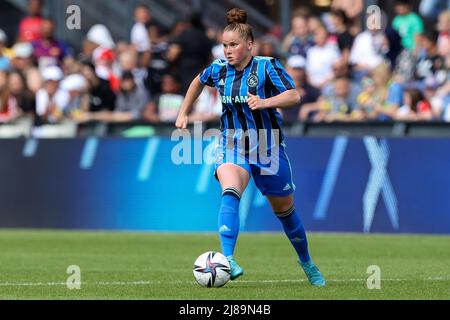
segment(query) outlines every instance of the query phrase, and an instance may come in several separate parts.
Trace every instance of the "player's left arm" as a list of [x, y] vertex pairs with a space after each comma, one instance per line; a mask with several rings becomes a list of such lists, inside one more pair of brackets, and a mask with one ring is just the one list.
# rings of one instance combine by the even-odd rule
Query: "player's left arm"
[[250, 93], [248, 95], [248, 104], [251, 110], [277, 107], [282, 108], [291, 107], [299, 103], [300, 99], [300, 95], [296, 88], [293, 80], [277, 59], [271, 58], [265, 66], [266, 72], [266, 81], [264, 85], [272, 92], [275, 93], [273, 96], [263, 99]]
[[248, 98], [247, 102], [251, 110], [255, 110], [259, 109], [272, 108], [274, 107], [283, 108], [291, 107], [299, 103], [300, 99], [300, 93], [295, 89], [291, 89], [269, 98], [263, 99], [258, 96], [253, 95], [250, 93], [248, 93]]

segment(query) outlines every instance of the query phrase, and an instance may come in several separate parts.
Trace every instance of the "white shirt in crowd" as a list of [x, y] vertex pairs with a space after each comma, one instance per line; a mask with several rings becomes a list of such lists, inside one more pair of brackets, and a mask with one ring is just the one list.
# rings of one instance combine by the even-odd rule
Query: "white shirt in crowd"
[[143, 23], [135, 23], [131, 31], [131, 42], [136, 48], [138, 52], [142, 52], [149, 51], [151, 48], [151, 44], [146, 27]]
[[207, 115], [216, 115], [220, 116], [222, 113], [222, 104], [219, 93], [213, 92], [217, 89], [213, 88], [211, 90], [208, 88], [204, 88], [197, 101], [194, 108], [194, 113], [201, 113]]
[[221, 59], [225, 60], [226, 58], [225, 54], [224, 53], [224, 48], [223, 44], [217, 44], [212, 48], [212, 52], [214, 59]]
[[383, 62], [383, 56], [376, 50], [375, 41], [375, 36], [369, 31], [364, 31], [358, 35], [355, 39], [351, 52], [349, 60], [350, 60], [350, 63], [358, 65], [365, 66], [372, 70], [376, 68], [380, 64]]
[[[36, 95], [36, 112], [39, 116], [43, 116], [46, 112], [50, 102], [50, 100], [48, 93], [45, 89], [41, 88]], [[70, 96], [68, 92], [60, 89], [59, 88], [52, 98], [51, 101], [54, 102], [60, 111], [63, 112], [70, 100]]]
[[340, 55], [338, 47], [334, 44], [329, 43], [324, 46], [320, 47], [316, 45], [310, 48], [307, 53], [306, 69], [310, 82], [313, 86], [320, 87], [325, 81], [330, 79], [333, 75], [333, 65], [340, 59]]

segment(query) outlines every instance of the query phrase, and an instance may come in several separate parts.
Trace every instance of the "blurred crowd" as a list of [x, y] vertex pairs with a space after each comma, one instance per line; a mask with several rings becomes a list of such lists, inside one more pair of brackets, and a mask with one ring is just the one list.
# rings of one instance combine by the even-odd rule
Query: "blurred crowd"
[[363, 1], [334, 1], [331, 11], [318, 18], [302, 7], [293, 13], [291, 32], [283, 41], [281, 55], [286, 56], [288, 69], [303, 94], [303, 100], [284, 117], [288, 122], [303, 121], [319, 122], [324, 121], [450, 121], [450, 82], [449, 78], [450, 56], [450, 13], [448, 4], [443, 1], [433, 4], [432, 9], [441, 8], [436, 12], [429, 11], [430, 0], [423, 0], [420, 6], [422, 12], [431, 23], [431, 27], [425, 28], [424, 18], [418, 13], [413, 11], [413, 2], [409, 0], [395, 0], [395, 17], [390, 21], [381, 13], [378, 17], [376, 12], [367, 16], [364, 30], [361, 26], [361, 15], [366, 15], [362, 5]]
[[[13, 45], [8, 48], [6, 34], [0, 30], [0, 123], [13, 122], [23, 115], [34, 116], [35, 125], [57, 124], [67, 120], [77, 123], [88, 121], [174, 123], [190, 81], [212, 60], [224, 58], [220, 31], [204, 27], [200, 14], [178, 22], [169, 30], [153, 21], [151, 8], [139, 4], [134, 11], [134, 24], [130, 32], [130, 41], [114, 41], [107, 27], [102, 24], [93, 25], [86, 34], [81, 52], [76, 54], [64, 41], [55, 37], [55, 21], [42, 15], [43, 0], [29, 0], [29, 15], [18, 24], [18, 37]], [[419, 12], [414, 12], [411, 0], [395, 0], [396, 17], [390, 22], [383, 14], [381, 19], [374, 15], [368, 17], [367, 27], [362, 23], [365, 13], [362, 0], [343, 1], [334, 0], [330, 11], [317, 17], [307, 8], [297, 8], [292, 15], [290, 33], [283, 38], [279, 27], [270, 30], [255, 41], [254, 55], [272, 56], [281, 59], [294, 80], [302, 98], [297, 106], [282, 111], [286, 123], [334, 121], [438, 120], [450, 122], [450, 13], [448, 5], [430, 6], [431, 0], [422, 0]], [[205, 87], [190, 116], [190, 121], [217, 121], [222, 113], [220, 98], [215, 89]], [[433, 28], [425, 28], [424, 18], [433, 20]]]

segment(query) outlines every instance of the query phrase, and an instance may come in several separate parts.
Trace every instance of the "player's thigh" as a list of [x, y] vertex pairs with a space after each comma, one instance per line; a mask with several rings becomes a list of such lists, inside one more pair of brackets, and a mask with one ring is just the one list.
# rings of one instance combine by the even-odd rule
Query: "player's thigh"
[[230, 163], [224, 163], [217, 168], [217, 176], [219, 181], [221, 185], [222, 190], [232, 187], [238, 190], [242, 194], [248, 184], [250, 177], [248, 172], [242, 167], [238, 165]]
[[294, 203], [294, 199], [293, 194], [289, 194], [291, 195], [283, 196], [271, 196], [267, 195], [267, 198], [274, 212], [284, 212], [288, 210], [292, 207]]

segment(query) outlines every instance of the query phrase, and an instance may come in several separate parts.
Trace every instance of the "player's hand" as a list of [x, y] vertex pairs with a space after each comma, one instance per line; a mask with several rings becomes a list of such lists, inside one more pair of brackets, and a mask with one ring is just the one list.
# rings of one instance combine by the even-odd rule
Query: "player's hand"
[[264, 109], [265, 107], [265, 100], [260, 98], [259, 96], [254, 95], [250, 93], [248, 93], [248, 99], [247, 101], [248, 105], [252, 111], [253, 110]]
[[176, 121], [175, 126], [179, 129], [185, 129], [187, 128], [188, 120], [188, 116], [183, 114], [179, 114]]

